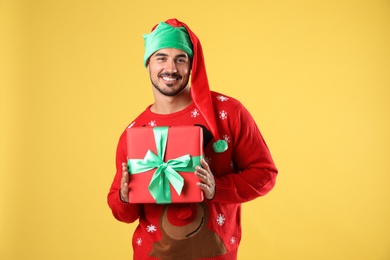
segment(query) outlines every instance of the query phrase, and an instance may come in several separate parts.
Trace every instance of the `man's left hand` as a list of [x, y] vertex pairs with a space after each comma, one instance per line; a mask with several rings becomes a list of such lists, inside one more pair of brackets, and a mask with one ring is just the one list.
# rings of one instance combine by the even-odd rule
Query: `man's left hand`
[[204, 196], [208, 199], [213, 199], [215, 194], [215, 182], [213, 173], [211, 171], [209, 166], [203, 157], [200, 162], [202, 167], [197, 166], [196, 169], [195, 174], [199, 179], [202, 182], [197, 182], [198, 187], [204, 192]]

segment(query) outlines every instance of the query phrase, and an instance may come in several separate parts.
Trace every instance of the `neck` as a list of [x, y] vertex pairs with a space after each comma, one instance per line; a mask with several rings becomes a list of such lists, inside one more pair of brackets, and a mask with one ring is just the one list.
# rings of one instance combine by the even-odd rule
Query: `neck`
[[189, 87], [184, 88], [181, 92], [174, 96], [166, 96], [157, 91], [154, 91], [154, 95], [155, 103], [151, 106], [150, 110], [154, 113], [161, 114], [169, 114], [177, 112], [185, 108], [192, 103], [192, 101]]

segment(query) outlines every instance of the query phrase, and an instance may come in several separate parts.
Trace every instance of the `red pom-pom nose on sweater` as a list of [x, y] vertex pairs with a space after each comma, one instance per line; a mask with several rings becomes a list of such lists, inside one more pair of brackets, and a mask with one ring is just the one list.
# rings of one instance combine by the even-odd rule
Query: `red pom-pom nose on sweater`
[[194, 221], [195, 218], [197, 214], [197, 211], [196, 204], [172, 204], [168, 206], [167, 212], [167, 216], [168, 220], [172, 225], [177, 226], [182, 226], [187, 225]]

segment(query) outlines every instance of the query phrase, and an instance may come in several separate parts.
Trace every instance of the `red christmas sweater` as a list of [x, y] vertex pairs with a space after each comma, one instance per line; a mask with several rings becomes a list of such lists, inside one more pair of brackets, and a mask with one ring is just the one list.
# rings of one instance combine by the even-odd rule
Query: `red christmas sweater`
[[[240, 102], [233, 98], [211, 91], [219, 131], [222, 138], [228, 142], [228, 150], [222, 153], [215, 153], [212, 148], [212, 143], [216, 140], [211, 140], [204, 149], [205, 158], [209, 165], [215, 177], [216, 189], [215, 197], [211, 200], [205, 199], [202, 203], [161, 205], [153, 204], [131, 204], [121, 202], [119, 193], [122, 170], [122, 163], [127, 162], [126, 149], [126, 135], [124, 131], [121, 136], [117, 147], [116, 162], [116, 173], [108, 195], [108, 203], [115, 218], [122, 222], [131, 223], [139, 219], [139, 224], [134, 233], [132, 242], [135, 260], [146, 259], [170, 259], [174, 260], [213, 259], [237, 259], [237, 251], [241, 238], [241, 203], [249, 201], [266, 194], [274, 187], [277, 171], [267, 146], [256, 124], [250, 114]], [[150, 112], [150, 106], [131, 123], [129, 127], [177, 126], [182, 125], [208, 125], [193, 102], [187, 108], [172, 114], [163, 115]]]

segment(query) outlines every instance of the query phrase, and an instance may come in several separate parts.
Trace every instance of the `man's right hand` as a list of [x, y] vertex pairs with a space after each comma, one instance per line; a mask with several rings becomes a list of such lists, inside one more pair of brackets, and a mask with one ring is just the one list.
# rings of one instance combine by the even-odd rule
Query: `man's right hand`
[[126, 163], [122, 163], [122, 175], [121, 182], [120, 197], [122, 202], [128, 203], [129, 201], [129, 186], [128, 188], [129, 180], [128, 167]]

